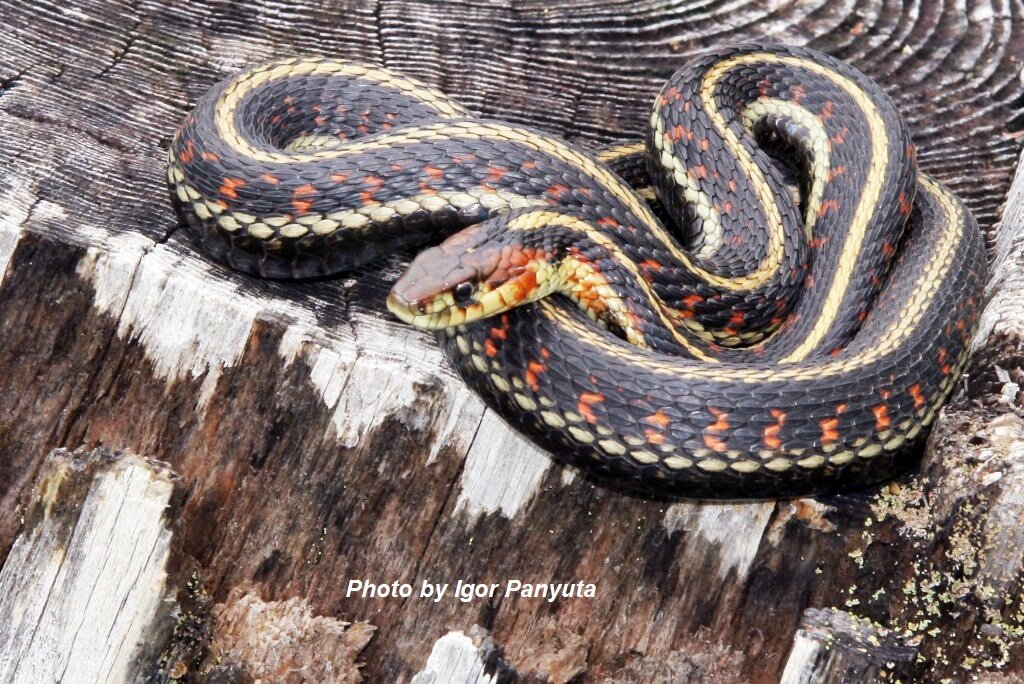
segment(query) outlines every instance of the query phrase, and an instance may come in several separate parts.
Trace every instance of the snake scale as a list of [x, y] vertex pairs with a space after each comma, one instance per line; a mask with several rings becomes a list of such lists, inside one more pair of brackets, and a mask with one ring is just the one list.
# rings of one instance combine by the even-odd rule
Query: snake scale
[[269, 278], [304, 278], [341, 273], [398, 250], [424, 248], [393, 288], [387, 305], [402, 320], [435, 331], [457, 373], [506, 421], [560, 458], [621, 487], [708, 498], [793, 496], [862, 485], [893, 475], [928, 428], [962, 372], [980, 309], [986, 267], [982, 238], [972, 215], [948, 189], [917, 171], [914, 145], [895, 106], [879, 87], [853, 67], [809, 48], [752, 44], [703, 52], [673, 75], [655, 99], [645, 140], [590, 152], [541, 131], [475, 116], [439, 91], [386, 69], [331, 59], [286, 59], [256, 67], [224, 80], [201, 97], [172, 140], [167, 171], [172, 200], [192, 236], [207, 253], [241, 271]]

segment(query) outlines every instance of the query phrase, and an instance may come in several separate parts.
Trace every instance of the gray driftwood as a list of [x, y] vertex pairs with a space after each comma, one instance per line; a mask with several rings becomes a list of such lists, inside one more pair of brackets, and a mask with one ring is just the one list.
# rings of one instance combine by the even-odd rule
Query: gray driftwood
[[[794, 0], [790, 2], [404, 2], [179, 2], [175, 0], [30, 0], [0, 3], [0, 582], [0, 675], [240, 681], [284, 679], [397, 681], [843, 681], [862, 676], [933, 680], [1023, 676], [1024, 422], [1021, 407], [1024, 318], [1024, 176], [1010, 187], [1020, 146], [1024, 9], [1016, 0], [959, 3]], [[389, 282], [401, 270], [401, 257], [349, 278], [301, 285], [255, 281], [210, 264], [178, 233], [163, 187], [163, 157], [171, 132], [200, 93], [217, 79], [258, 60], [301, 53], [342, 56], [396, 67], [445, 89], [481, 114], [542, 127], [588, 146], [637, 135], [658, 84], [695, 50], [752, 38], [808, 44], [849, 60], [876, 78], [899, 103], [920, 146], [922, 166], [964, 195], [990, 236], [995, 267], [989, 305], [968, 375], [934, 432], [920, 467], [896, 483], [833, 498], [739, 505], [667, 503], [620, 495], [558, 465], [507, 430], [452, 375], [429, 337], [392, 322], [381, 307]], [[415, 600], [345, 598], [349, 579], [412, 582], [588, 581], [597, 585], [592, 599]]]

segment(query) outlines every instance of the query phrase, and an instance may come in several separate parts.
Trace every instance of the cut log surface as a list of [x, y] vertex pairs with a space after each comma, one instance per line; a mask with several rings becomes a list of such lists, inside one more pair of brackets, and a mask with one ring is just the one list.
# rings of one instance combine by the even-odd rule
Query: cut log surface
[[[778, 681], [835, 681], [833, 665], [930, 681], [1024, 676], [1024, 428], [1020, 389], [1024, 379], [1024, 176], [1011, 185], [1020, 148], [1024, 9], [1019, 1], [905, 2], [799, 0], [682, 2], [557, 0], [471, 3], [315, 1], [27, 0], [0, 3], [0, 377], [0, 630], [0, 672], [17, 672], [13, 657], [40, 657], [42, 645], [23, 631], [42, 624], [73, 674], [185, 679], [328, 678], [375, 681]], [[702, 48], [751, 40], [806, 44], [849, 61], [876, 79], [895, 100], [919, 145], [922, 168], [960, 192], [988, 233], [995, 263], [990, 298], [968, 375], [934, 430], [920, 467], [896, 483], [830, 498], [728, 505], [660, 501], [619, 494], [556, 462], [512, 432], [453, 376], [431, 337], [398, 324], [383, 309], [386, 292], [408, 254], [336, 280], [300, 284], [262, 281], [228, 271], [202, 257], [178, 229], [164, 187], [164, 157], [171, 134], [202, 91], [236, 69], [274, 57], [311, 53], [383, 64], [435, 84], [480, 114], [539, 127], [587, 146], [639, 136], [654, 94], [668, 75]], [[128, 494], [134, 479], [115, 483], [136, 517], [86, 515], [80, 487], [46, 490], [48, 452], [82, 447], [140, 454], [158, 483], [177, 482], [163, 518]], [[29, 555], [74, 551], [77, 571], [95, 573], [90, 537], [136, 521], [153, 564], [106, 568], [145, 579], [134, 594], [113, 581], [66, 579], [74, 606], [39, 606], [33, 588], [47, 580], [28, 571], [71, 572]], [[91, 582], [127, 612], [109, 638], [141, 639], [145, 647], [123, 650], [133, 662], [75, 660], [85, 642], [59, 629], [61, 617], [114, 607], [77, 593]], [[532, 598], [504, 595], [508, 581], [592, 584], [594, 597]], [[900, 661], [890, 665], [844, 653], [851, 627], [861, 625]], [[352, 581], [411, 584], [411, 598], [348, 596]], [[493, 596], [460, 601], [452, 595], [457, 581], [499, 585]], [[49, 529], [73, 502], [96, 529]], [[175, 603], [172, 629], [145, 615], [158, 595]], [[418, 598], [424, 581], [450, 584], [442, 600]]]

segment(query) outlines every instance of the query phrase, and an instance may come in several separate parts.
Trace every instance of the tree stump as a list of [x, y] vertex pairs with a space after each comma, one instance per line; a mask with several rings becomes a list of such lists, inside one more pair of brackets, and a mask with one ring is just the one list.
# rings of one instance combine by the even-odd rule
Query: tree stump
[[[1024, 421], [1021, 406], [1024, 318], [1024, 177], [1012, 178], [1020, 149], [1024, 10], [1019, 3], [971, 1], [965, 6], [907, 2], [595, 2], [439, 3], [386, 0], [293, 3], [147, 0], [0, 3], [0, 376], [0, 654], [0, 678], [199, 680], [474, 681], [848, 681], [863, 677], [961, 681], [974, 676], [1023, 677]], [[311, 53], [384, 64], [437, 86], [482, 115], [539, 127], [588, 147], [640, 136], [654, 94], [668, 75], [700, 49], [752, 39], [808, 45], [851, 62], [876, 79], [895, 99], [919, 144], [921, 166], [963, 196], [989, 235], [994, 266], [989, 301], [968, 373], [934, 429], [919, 468], [893, 484], [819, 499], [727, 505], [658, 501], [616, 493], [557, 463], [510, 431], [455, 378], [430, 337], [392, 321], [382, 304], [404, 256], [334, 281], [276, 284], [230, 272], [200, 256], [177, 228], [163, 182], [165, 151], [174, 128], [206, 87], [239, 68], [274, 57]], [[593, 584], [595, 596], [552, 599], [504, 595], [508, 581]], [[413, 596], [364, 597], [351, 582], [411, 585]], [[458, 582], [498, 584], [496, 595], [461, 601], [452, 594]], [[425, 582], [450, 584], [442, 600], [418, 597]]]

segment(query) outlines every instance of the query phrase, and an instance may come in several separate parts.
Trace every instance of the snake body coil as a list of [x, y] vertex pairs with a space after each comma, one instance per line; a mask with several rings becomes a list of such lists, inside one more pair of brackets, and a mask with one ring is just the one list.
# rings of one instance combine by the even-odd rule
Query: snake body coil
[[985, 265], [981, 235], [968, 209], [943, 186], [917, 173], [913, 143], [891, 102], [874, 83], [848, 65], [808, 49], [768, 45], [750, 45], [704, 53], [673, 76], [655, 101], [646, 143], [625, 144], [593, 154], [536, 130], [475, 117], [437, 91], [383, 69], [323, 59], [288, 60], [260, 66], [222, 82], [201, 98], [173, 139], [167, 168], [173, 203], [204, 250], [235, 268], [264, 277], [301, 278], [342, 272], [398, 249], [445, 242], [420, 254], [394, 288], [388, 305], [402, 320], [434, 329], [454, 367], [482, 398], [511, 424], [560, 458], [628, 486], [713, 498], [795, 495], [888, 477], [932, 421], [962, 371], [980, 307]]

